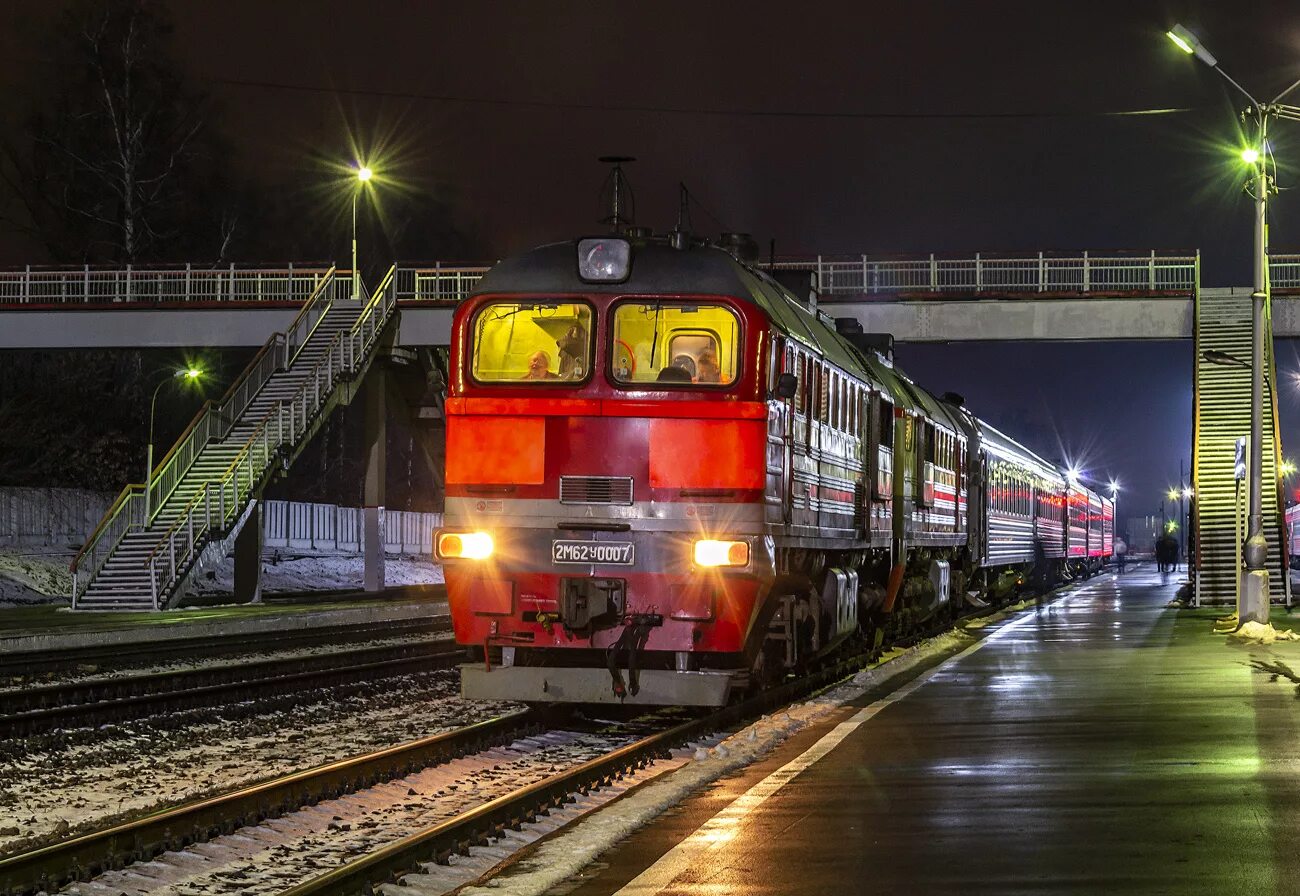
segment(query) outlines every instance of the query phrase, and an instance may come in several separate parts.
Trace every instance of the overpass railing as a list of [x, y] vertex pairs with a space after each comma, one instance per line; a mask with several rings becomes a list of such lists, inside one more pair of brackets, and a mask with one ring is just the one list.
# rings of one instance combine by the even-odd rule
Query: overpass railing
[[85, 266], [78, 268], [42, 268], [29, 266], [19, 270], [0, 270], [0, 305], [61, 304], [232, 302], [302, 302], [308, 299], [331, 270], [331, 266], [298, 266], [291, 263], [281, 267], [241, 267], [234, 265], [218, 268], [195, 267], [191, 265], [113, 268]]
[[465, 299], [485, 273], [489, 270], [489, 266], [472, 265], [450, 266], [435, 263], [428, 266], [417, 266], [397, 267], [395, 271], [396, 294], [399, 301], [415, 301], [453, 304]]
[[775, 270], [806, 270], [815, 274], [821, 295], [863, 295], [900, 292], [969, 293], [1055, 293], [1188, 291], [1198, 282], [1199, 252], [1161, 253], [1154, 250], [1143, 254], [1096, 255], [1086, 252], [1076, 255], [1055, 255], [1044, 253], [1017, 257], [995, 256], [977, 253], [972, 256], [943, 257], [934, 254], [917, 258], [875, 258], [865, 255], [850, 258], [823, 256], [800, 260], [781, 261], [765, 266]]
[[[1164, 253], [1154, 250], [1146, 253], [1064, 255], [1044, 253], [1011, 257], [978, 253], [970, 256], [874, 257], [816, 256], [761, 264], [764, 269], [815, 272], [822, 295], [857, 295], [900, 292], [995, 293], [1184, 292], [1198, 283], [1199, 252]], [[209, 301], [214, 302], [306, 301], [331, 269], [327, 267], [297, 267], [291, 264], [284, 268], [160, 269], [25, 269], [21, 271], [0, 271], [0, 304]], [[466, 298], [490, 266], [433, 264], [394, 267], [394, 284], [397, 301], [452, 305]], [[1277, 289], [1300, 289], [1300, 255], [1274, 254], [1270, 258], [1271, 284]]]

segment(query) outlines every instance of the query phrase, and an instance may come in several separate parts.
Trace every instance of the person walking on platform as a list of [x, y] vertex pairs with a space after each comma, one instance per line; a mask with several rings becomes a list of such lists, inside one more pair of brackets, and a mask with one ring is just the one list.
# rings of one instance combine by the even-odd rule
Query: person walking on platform
[[1113, 553], [1117, 568], [1117, 574], [1122, 574], [1125, 568], [1127, 545], [1122, 537], [1116, 536], [1114, 540], [1113, 549]]

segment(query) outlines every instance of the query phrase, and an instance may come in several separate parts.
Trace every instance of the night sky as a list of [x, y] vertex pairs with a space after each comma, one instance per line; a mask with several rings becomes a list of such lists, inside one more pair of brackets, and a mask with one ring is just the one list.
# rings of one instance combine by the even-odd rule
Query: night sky
[[[1293, 3], [700, 3], [303, 3], [229, 0], [169, 4], [182, 69], [217, 100], [240, 174], [273, 193], [311, 156], [355, 146], [401, 177], [405, 189], [432, 191], [454, 205], [457, 221], [493, 257], [595, 228], [601, 153], [629, 154], [639, 222], [666, 230], [674, 221], [679, 179], [701, 200], [692, 219], [698, 231], [748, 230], [764, 248], [775, 238], [778, 253], [893, 252], [1200, 248], [1205, 285], [1246, 285], [1250, 279], [1251, 212], [1228, 152], [1240, 145], [1235, 114], [1242, 104], [1215, 73], [1174, 49], [1162, 33], [1176, 20], [1199, 34], [1232, 76], [1266, 100], [1300, 75], [1300, 12]], [[1124, 485], [1122, 516], [1152, 512], [1190, 454], [1191, 343], [900, 346], [899, 361], [922, 384], [964, 393], [972, 409], [1047, 454], [1077, 460], [1102, 482], [1116, 475]], [[1288, 193], [1300, 156], [1300, 124], [1282, 123], [1274, 133], [1283, 192], [1273, 207], [1273, 249], [1300, 249], [1300, 198]], [[9, 80], [18, 66], [50, 64], [13, 27], [0, 34], [0, 76]], [[11, 0], [0, 4], [10, 22], [28, 25], [55, 4]], [[1299, 439], [1297, 395], [1285, 390], [1281, 400], [1284, 446]], [[1300, 369], [1294, 346], [1278, 343], [1279, 368]], [[3, 261], [21, 263], [24, 246], [11, 239], [0, 245]], [[1167, 108], [1192, 110], [1170, 115], [1114, 116], [1103, 113]]]

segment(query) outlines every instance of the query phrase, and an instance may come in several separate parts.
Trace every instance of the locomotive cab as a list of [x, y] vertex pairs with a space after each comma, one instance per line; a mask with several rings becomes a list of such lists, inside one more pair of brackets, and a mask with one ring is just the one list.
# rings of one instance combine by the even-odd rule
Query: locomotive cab
[[768, 320], [725, 277], [733, 261], [718, 249], [685, 251], [654, 244], [637, 247], [628, 276], [592, 280], [574, 262], [574, 242], [544, 248], [494, 269], [455, 314], [448, 413], [446, 526], [436, 537], [436, 553], [444, 564], [456, 640], [480, 649], [483, 660], [462, 669], [462, 691], [472, 697], [537, 701], [719, 704], [745, 682], [762, 598], [773, 577], [774, 547], [764, 528]]

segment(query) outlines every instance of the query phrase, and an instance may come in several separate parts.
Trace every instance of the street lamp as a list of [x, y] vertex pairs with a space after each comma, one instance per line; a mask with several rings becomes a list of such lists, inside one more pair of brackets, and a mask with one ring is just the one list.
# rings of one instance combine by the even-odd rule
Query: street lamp
[[[1269, 102], [1262, 104], [1221, 68], [1216, 59], [1189, 30], [1176, 24], [1166, 35], [1183, 51], [1196, 57], [1221, 75], [1251, 103], [1247, 110], [1256, 124], [1256, 142], [1242, 153], [1242, 161], [1252, 167], [1251, 181], [1255, 203], [1254, 289], [1252, 296], [1252, 323], [1253, 329], [1251, 371], [1250, 476], [1246, 542], [1242, 549], [1247, 573], [1244, 586], [1238, 590], [1238, 624], [1254, 621], [1266, 624], [1269, 618], [1269, 585], [1266, 565], [1267, 543], [1262, 530], [1262, 413], [1265, 346], [1264, 324], [1270, 303], [1267, 232], [1267, 195], [1274, 187], [1268, 170], [1270, 154], [1267, 142], [1267, 127], [1270, 118], [1300, 120], [1300, 107], [1281, 104], [1280, 100], [1300, 85], [1299, 79]], [[1206, 359], [1212, 363], [1223, 363], [1209, 357], [1206, 351]]]
[[151, 492], [153, 465], [153, 456], [154, 414], [157, 396], [162, 387], [168, 383], [184, 379], [193, 382], [198, 380], [204, 372], [196, 367], [188, 367], [171, 372], [168, 376], [160, 380], [154, 390], [151, 398], [147, 450], [145, 486], [145, 514], [144, 519], [146, 528], [150, 523], [152, 507]]
[[372, 169], [363, 165], [358, 165], [355, 170], [357, 181], [352, 198], [352, 298], [355, 300], [360, 298], [357, 241], [357, 212], [358, 198], [365, 186], [373, 177]]

